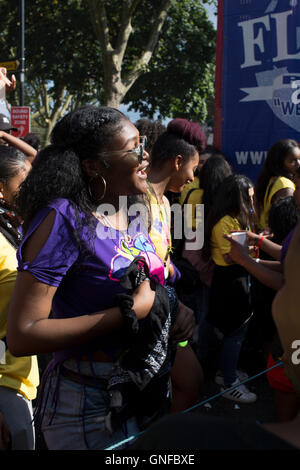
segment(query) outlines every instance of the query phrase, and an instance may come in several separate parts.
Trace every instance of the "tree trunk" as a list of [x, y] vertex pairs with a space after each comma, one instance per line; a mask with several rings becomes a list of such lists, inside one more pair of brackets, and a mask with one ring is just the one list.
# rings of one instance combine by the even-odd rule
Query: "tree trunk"
[[122, 77], [122, 65], [128, 42], [132, 29], [131, 20], [135, 10], [139, 4], [139, 0], [123, 0], [122, 7], [121, 19], [118, 36], [114, 49], [110, 41], [109, 26], [106, 13], [105, 2], [101, 0], [87, 0], [92, 25], [97, 39], [101, 45], [104, 80], [103, 85], [104, 89], [103, 104], [112, 107], [119, 108], [126, 94], [133, 85], [139, 76], [143, 73], [151, 58], [156, 45], [170, 5], [172, 0], [160, 0], [156, 17], [154, 18], [151, 26], [149, 32], [148, 40], [138, 59], [132, 69], [126, 76]]
[[50, 114], [48, 120], [47, 118], [48, 125], [46, 133], [46, 144], [47, 146], [50, 142], [50, 136], [53, 129], [55, 125], [62, 116], [63, 116], [67, 109], [69, 105], [72, 98], [72, 94], [68, 93], [67, 98], [65, 95], [67, 91], [65, 86], [61, 92], [60, 96], [56, 101], [54, 109], [53, 109], [51, 114]]
[[67, 92], [67, 87], [63, 87], [59, 95], [55, 98], [54, 103], [54, 107], [51, 106], [51, 96], [49, 96], [47, 85], [46, 83], [41, 83], [39, 88], [38, 86], [34, 92], [38, 93], [42, 104], [40, 108], [31, 116], [39, 126], [45, 129], [45, 135], [43, 145], [49, 145], [50, 141], [50, 136], [53, 129], [58, 120], [62, 117], [68, 108], [70, 103], [73, 96]]

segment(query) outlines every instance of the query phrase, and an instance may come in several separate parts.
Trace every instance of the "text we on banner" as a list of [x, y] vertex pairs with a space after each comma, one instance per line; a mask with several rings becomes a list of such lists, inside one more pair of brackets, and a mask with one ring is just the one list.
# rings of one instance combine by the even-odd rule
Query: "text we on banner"
[[300, 0], [219, 0], [218, 12], [216, 92], [215, 110], [214, 143], [227, 155], [236, 171], [247, 175], [255, 182], [263, 164], [268, 149], [278, 140], [290, 138], [300, 141]]

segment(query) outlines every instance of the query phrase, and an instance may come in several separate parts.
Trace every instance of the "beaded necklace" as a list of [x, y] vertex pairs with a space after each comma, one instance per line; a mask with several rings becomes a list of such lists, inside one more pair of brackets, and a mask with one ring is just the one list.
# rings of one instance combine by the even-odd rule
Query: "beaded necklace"
[[17, 227], [21, 225], [17, 218], [15, 214], [7, 205], [4, 201], [0, 201], [0, 231], [14, 248], [18, 247], [21, 241], [22, 237]]

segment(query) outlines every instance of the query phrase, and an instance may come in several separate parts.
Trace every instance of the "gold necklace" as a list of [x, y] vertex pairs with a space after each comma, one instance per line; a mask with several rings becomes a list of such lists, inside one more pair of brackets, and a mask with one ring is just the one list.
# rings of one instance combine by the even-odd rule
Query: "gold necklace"
[[94, 215], [99, 220], [106, 223], [105, 225], [110, 229], [120, 232], [124, 237], [125, 243], [128, 245], [131, 241], [132, 240], [131, 237], [128, 232], [128, 226], [126, 230], [117, 229], [113, 227], [109, 220], [105, 215], [106, 214], [99, 212], [101, 211], [97, 211]]

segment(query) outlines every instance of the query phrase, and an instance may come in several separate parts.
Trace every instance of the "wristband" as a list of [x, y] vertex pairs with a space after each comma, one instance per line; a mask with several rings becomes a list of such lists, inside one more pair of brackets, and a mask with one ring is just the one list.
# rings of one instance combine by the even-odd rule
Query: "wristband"
[[188, 340], [186, 340], [184, 341], [180, 342], [179, 341], [178, 346], [182, 347], [186, 347], [188, 343]]
[[258, 259], [257, 257], [255, 260], [256, 263], [259, 263], [260, 261], [259, 257]]
[[256, 246], [258, 247], [256, 248], [260, 248], [264, 240], [264, 236], [261, 236]]

